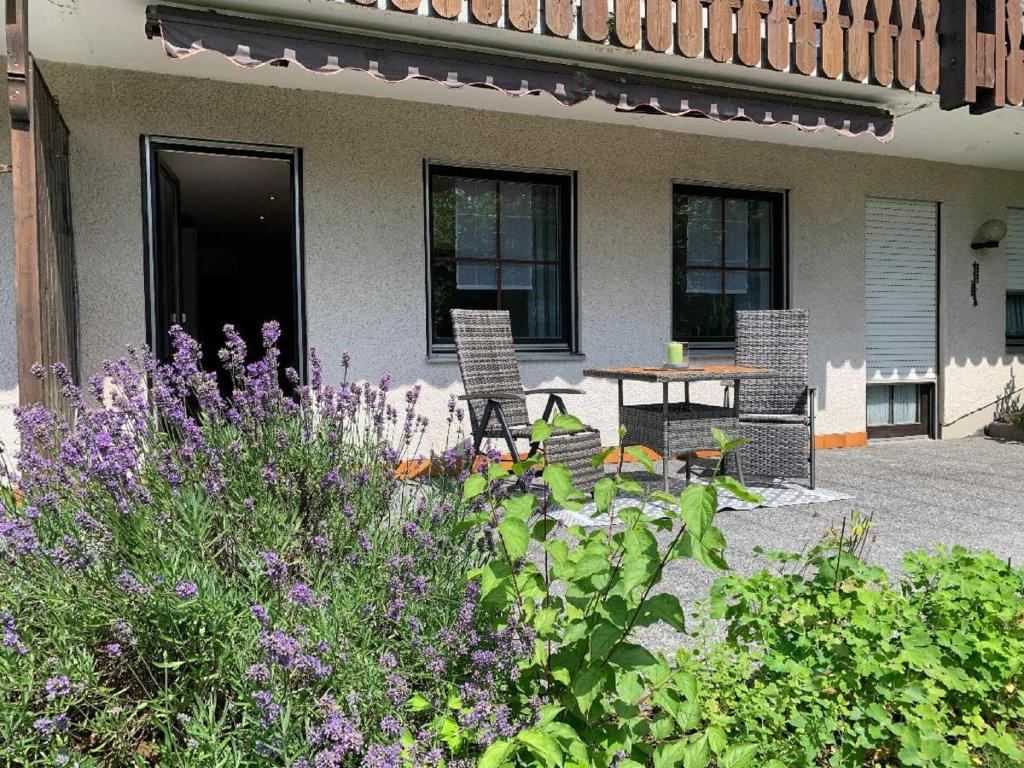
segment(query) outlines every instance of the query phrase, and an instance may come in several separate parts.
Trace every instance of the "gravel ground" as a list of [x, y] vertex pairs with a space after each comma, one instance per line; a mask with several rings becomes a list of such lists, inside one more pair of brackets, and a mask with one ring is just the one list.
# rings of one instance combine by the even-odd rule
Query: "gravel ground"
[[[732, 569], [747, 575], [764, 566], [753, 554], [754, 547], [797, 552], [814, 543], [829, 526], [838, 525], [853, 511], [874, 515], [876, 537], [867, 552], [867, 558], [897, 575], [903, 553], [940, 543], [989, 550], [1016, 563], [1024, 562], [1024, 445], [979, 437], [948, 441], [903, 440], [874, 443], [865, 448], [824, 451], [818, 453], [818, 487], [843, 491], [855, 498], [836, 502], [743, 512], [724, 511], [716, 519], [728, 542], [726, 557]], [[677, 594], [686, 610], [706, 596], [717, 574], [691, 561], [676, 561], [667, 568], [661, 590]], [[671, 631], [649, 630], [644, 640], [671, 653], [682, 639]]]

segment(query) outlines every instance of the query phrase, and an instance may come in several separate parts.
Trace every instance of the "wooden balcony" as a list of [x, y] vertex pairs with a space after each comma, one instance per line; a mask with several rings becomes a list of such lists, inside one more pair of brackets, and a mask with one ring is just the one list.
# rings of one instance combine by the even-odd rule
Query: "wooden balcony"
[[593, 44], [837, 80], [926, 93], [942, 92], [944, 78], [953, 81], [954, 95], [942, 97], [944, 109], [970, 104], [975, 112], [1024, 101], [1023, 11], [1020, 0], [940, 0], [917, 0], [343, 0], [352, 3], [441, 18], [457, 24], [485, 25], [519, 33], [577, 40]]

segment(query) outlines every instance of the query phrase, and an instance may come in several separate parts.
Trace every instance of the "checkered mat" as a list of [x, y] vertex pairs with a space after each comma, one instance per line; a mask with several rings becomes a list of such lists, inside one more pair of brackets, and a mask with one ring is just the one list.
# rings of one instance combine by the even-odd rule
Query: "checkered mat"
[[[759, 508], [776, 508], [799, 505], [825, 503], [853, 498], [849, 495], [829, 489], [817, 488], [813, 490], [796, 483], [778, 483], [766, 486], [750, 485], [750, 490], [762, 496], [764, 500], [760, 505], [743, 502], [724, 490], [719, 492], [719, 511], [728, 510], [747, 511]], [[591, 501], [578, 511], [556, 508], [550, 512], [552, 517], [567, 525], [580, 525], [586, 527], [605, 527], [609, 523], [607, 515], [598, 515], [595, 504]], [[639, 500], [634, 497], [624, 496], [616, 499], [611, 513], [614, 517], [619, 510], [637, 506]], [[647, 513], [657, 517], [661, 505], [656, 502], [648, 502]], [[678, 495], [685, 485], [679, 481], [670, 481], [670, 490]], [[654, 487], [661, 487], [659, 477]]]

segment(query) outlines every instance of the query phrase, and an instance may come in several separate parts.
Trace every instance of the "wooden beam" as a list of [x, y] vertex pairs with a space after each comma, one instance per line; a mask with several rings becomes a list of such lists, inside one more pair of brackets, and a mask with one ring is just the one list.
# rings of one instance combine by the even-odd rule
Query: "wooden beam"
[[939, 16], [941, 51], [940, 74], [940, 107], [945, 110], [955, 109], [974, 103], [977, 98], [976, 76], [977, 68], [977, 11], [976, 0], [964, 0], [950, 4], [942, 9]]
[[31, 374], [32, 366], [43, 358], [38, 219], [35, 145], [31, 115], [32, 96], [30, 92], [33, 66], [28, 49], [28, 0], [6, 0], [6, 28], [8, 91], [11, 120], [11, 138], [14, 221], [14, 261], [17, 361], [20, 401], [23, 405], [42, 401], [44, 396], [43, 383]]

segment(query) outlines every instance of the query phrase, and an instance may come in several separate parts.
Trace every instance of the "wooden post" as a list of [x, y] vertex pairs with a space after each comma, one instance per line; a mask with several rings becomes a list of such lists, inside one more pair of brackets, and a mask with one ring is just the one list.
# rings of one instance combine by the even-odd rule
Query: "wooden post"
[[939, 16], [941, 51], [940, 76], [940, 107], [945, 110], [955, 109], [975, 102], [977, 98], [976, 76], [977, 36], [977, 11], [976, 0], [963, 0], [943, 7]]
[[42, 401], [44, 396], [43, 383], [31, 374], [32, 366], [43, 359], [42, 324], [40, 293], [40, 260], [36, 172], [36, 157], [32, 121], [32, 95], [30, 91], [32, 79], [32, 64], [28, 49], [28, 0], [6, 0], [6, 29], [9, 106], [11, 117], [11, 137], [14, 225], [14, 254], [17, 360], [20, 402], [24, 405]]

